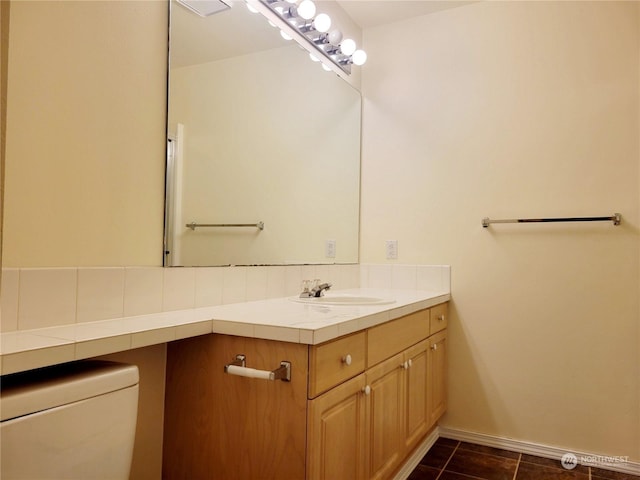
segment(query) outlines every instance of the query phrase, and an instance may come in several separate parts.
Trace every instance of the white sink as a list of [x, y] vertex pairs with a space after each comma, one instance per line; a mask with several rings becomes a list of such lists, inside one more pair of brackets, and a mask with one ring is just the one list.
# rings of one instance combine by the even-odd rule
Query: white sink
[[295, 297], [291, 298], [292, 301], [309, 304], [328, 305], [343, 305], [347, 306], [352, 305], [381, 305], [394, 303], [396, 300], [386, 298], [371, 296], [364, 296], [348, 294], [327, 294], [321, 297], [315, 297], [303, 298]]

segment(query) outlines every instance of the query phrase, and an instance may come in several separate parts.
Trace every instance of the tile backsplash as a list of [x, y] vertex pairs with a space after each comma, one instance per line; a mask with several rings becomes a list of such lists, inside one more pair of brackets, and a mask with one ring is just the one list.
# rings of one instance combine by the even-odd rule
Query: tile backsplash
[[2, 332], [16, 331], [133, 316], [295, 295], [299, 293], [302, 280], [318, 278], [332, 283], [334, 289], [359, 288], [391, 288], [450, 291], [450, 270], [448, 266], [417, 265], [358, 264], [352, 265], [314, 265], [175, 268], [149, 267], [43, 268], [2, 268], [0, 324]]

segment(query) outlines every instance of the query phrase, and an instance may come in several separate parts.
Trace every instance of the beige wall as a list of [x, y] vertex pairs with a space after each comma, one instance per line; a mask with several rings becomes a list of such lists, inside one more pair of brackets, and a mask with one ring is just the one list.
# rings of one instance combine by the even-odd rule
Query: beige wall
[[[364, 44], [370, 58], [363, 75], [364, 111], [361, 262], [384, 262], [384, 240], [398, 239], [399, 263], [452, 264], [453, 316], [450, 333], [450, 409], [443, 422], [448, 427], [583, 451], [640, 458], [639, 283], [639, 3], [633, 2], [483, 2], [364, 31]], [[620, 228], [607, 224], [498, 225], [482, 229], [481, 218], [608, 215], [621, 211], [625, 220]]]
[[11, 26], [9, 53], [3, 266], [8, 267], [162, 265], [162, 245], [165, 144], [167, 3], [154, 1], [100, 2], [63, 2], [14, 1], [11, 5]]
[[[2, 89], [7, 84], [7, 111], [3, 102], [2, 121], [6, 112], [6, 182], [3, 201], [4, 210], [2, 267], [162, 265], [162, 250], [165, 140], [167, 4], [163, 2], [128, 1], [124, 2], [42, 2], [12, 1], [10, 12], [10, 38], [6, 38], [7, 2], [2, 1]], [[112, 356], [117, 360], [138, 364], [141, 372], [138, 423], [131, 479], [160, 479], [162, 445], [162, 424], [166, 346], [160, 345]], [[8, 45], [8, 83], [4, 70]]]

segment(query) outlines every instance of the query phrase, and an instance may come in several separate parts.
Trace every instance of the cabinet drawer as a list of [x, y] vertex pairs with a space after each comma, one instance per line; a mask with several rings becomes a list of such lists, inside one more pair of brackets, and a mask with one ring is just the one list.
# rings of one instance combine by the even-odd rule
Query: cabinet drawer
[[429, 310], [425, 309], [369, 329], [367, 344], [368, 349], [367, 358], [367, 366], [372, 366], [400, 352], [426, 338], [429, 336], [430, 323]]
[[309, 360], [309, 398], [314, 398], [319, 394], [364, 371], [365, 367], [365, 361], [366, 335], [364, 331], [344, 337], [322, 344], [310, 347]]
[[448, 302], [443, 304], [437, 305], [430, 309], [430, 334], [434, 334], [447, 328], [448, 322]]

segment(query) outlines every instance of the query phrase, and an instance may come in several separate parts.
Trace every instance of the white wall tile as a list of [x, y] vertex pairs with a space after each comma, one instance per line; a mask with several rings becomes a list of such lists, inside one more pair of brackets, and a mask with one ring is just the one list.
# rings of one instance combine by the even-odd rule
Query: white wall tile
[[195, 302], [195, 268], [164, 268], [163, 291], [163, 311], [170, 311], [194, 308]]
[[301, 265], [300, 268], [300, 274], [301, 276], [300, 280], [313, 280], [317, 278], [319, 278], [318, 277], [316, 273], [316, 266], [314, 265]]
[[197, 308], [202, 307], [219, 305], [222, 304], [222, 300], [223, 284], [225, 268], [221, 267], [209, 267], [205, 268], [199, 268], [195, 269], [195, 305]]
[[443, 281], [443, 271], [444, 267], [436, 265], [419, 265], [417, 268], [417, 288], [423, 290], [440, 290], [444, 288]]
[[261, 266], [256, 266], [252, 267], [247, 267], [246, 286], [246, 301], [262, 300], [267, 298], [267, 291], [268, 277], [267, 270], [272, 267]]
[[360, 287], [360, 281], [361, 281], [359, 265], [355, 264], [351, 265], [342, 265], [338, 267], [340, 270], [340, 279], [341, 285], [345, 286], [339, 288], [356, 288]]
[[246, 301], [247, 269], [250, 267], [229, 267], [231, 268], [225, 269], [223, 281], [222, 303], [224, 304], [237, 303]]
[[296, 265], [289, 265], [285, 267], [285, 296], [294, 295], [299, 294], [302, 290], [301, 284], [303, 279], [303, 273], [302, 266]]
[[33, 269], [21, 269], [19, 281], [18, 326], [19, 330], [38, 328], [75, 323], [76, 319], [77, 268], [49, 268], [41, 269], [35, 268]]
[[442, 288], [448, 291], [451, 291], [451, 269], [450, 265], [443, 265], [442, 268]]
[[286, 267], [282, 266], [272, 266], [267, 268], [267, 298], [275, 298], [287, 296], [285, 287], [286, 277]]
[[359, 279], [360, 285], [358, 285], [362, 288], [369, 288], [369, 265], [361, 265], [363, 264], [359, 265]]
[[124, 309], [124, 316], [134, 316], [162, 312], [163, 285], [163, 267], [126, 267], [125, 272]]
[[18, 310], [19, 288], [19, 269], [7, 268], [2, 270], [0, 298], [0, 313], [1, 317], [0, 324], [0, 331], [5, 332], [18, 330]]
[[368, 288], [375, 288], [388, 289], [392, 288], [392, 265], [380, 264], [373, 264], [368, 266]]
[[122, 317], [124, 307], [124, 268], [78, 268], [77, 319], [77, 323]]
[[412, 290], [416, 289], [416, 265], [393, 265], [391, 271], [392, 274], [391, 279], [391, 286], [395, 289], [408, 289]]
[[157, 267], [4, 269], [2, 287], [2, 331], [24, 330], [128, 316], [133, 316], [269, 298], [297, 295], [300, 291], [302, 280], [318, 278], [333, 283], [333, 289], [361, 288], [397, 288], [437, 290], [449, 289], [451, 277], [450, 266], [380, 264], [356, 265], [299, 265], [256, 267], [165, 268]]
[[315, 265], [313, 279], [319, 279], [322, 283], [327, 282], [331, 283], [335, 281], [334, 276], [335, 276], [332, 272], [332, 266], [328, 265]]

